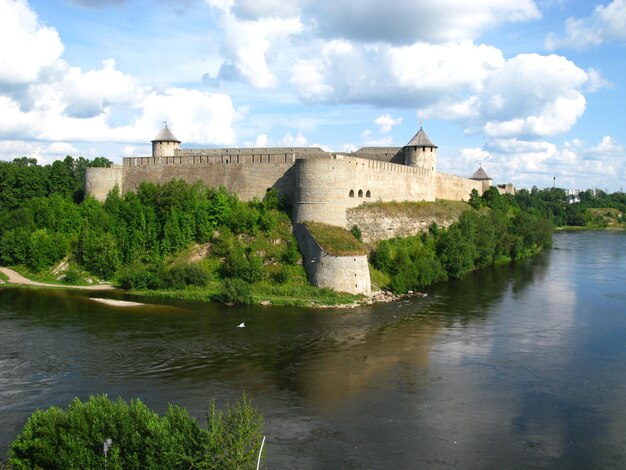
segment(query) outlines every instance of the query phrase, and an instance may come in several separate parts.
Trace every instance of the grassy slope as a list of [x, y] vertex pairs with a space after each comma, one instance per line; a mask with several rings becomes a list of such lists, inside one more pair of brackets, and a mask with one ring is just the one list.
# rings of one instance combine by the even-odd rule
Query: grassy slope
[[324, 224], [316, 222], [305, 222], [305, 224], [319, 245], [328, 253], [335, 256], [342, 256], [365, 255], [366, 251], [364, 245], [352, 235], [349, 231], [339, 227]]

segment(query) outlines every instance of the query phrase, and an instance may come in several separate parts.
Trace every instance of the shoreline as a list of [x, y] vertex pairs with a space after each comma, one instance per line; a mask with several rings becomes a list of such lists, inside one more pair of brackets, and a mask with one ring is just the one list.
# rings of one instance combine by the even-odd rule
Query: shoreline
[[[304, 308], [327, 309], [350, 309], [384, 303], [389, 303], [411, 298], [424, 298], [428, 294], [410, 291], [404, 294], [395, 294], [386, 290], [380, 290], [348, 303], [320, 303], [316, 300], [285, 298], [270, 296], [258, 301], [253, 305], [268, 306], [291, 306]], [[15, 287], [65, 289], [79, 290], [106, 291], [121, 290], [109, 284], [89, 286], [76, 286], [61, 284], [44, 283], [28, 279], [10, 268], [0, 267], [0, 271], [8, 278], [8, 282], [0, 281], [0, 286]], [[168, 292], [169, 295], [159, 295], [159, 291], [127, 291], [131, 295], [146, 297], [165, 298], [184, 301], [214, 302], [208, 299], [190, 298], [175, 291]], [[90, 300], [115, 307], [134, 307], [148, 304], [141, 302], [91, 297]]]
[[41, 287], [66, 289], [85, 290], [90, 290], [105, 291], [116, 290], [118, 289], [110, 284], [98, 284], [91, 286], [78, 286], [66, 284], [56, 284], [34, 281], [23, 276], [17, 272], [9, 268], [4, 267], [0, 267], [0, 271], [9, 278], [7, 283], [0, 281], [0, 284], [7, 285]]

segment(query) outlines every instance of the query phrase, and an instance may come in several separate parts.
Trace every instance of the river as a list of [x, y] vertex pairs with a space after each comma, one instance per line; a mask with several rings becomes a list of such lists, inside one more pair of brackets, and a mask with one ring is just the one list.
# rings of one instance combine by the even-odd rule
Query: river
[[88, 293], [17, 289], [0, 289], [0, 456], [6, 457], [7, 448], [34, 409], [54, 405], [65, 406], [75, 395], [83, 399], [98, 393], [140, 399], [161, 413], [169, 402], [187, 407], [200, 418], [212, 397], [219, 405], [239, 399], [244, 390], [266, 417], [268, 469], [397, 468], [626, 468], [626, 234], [622, 232], [556, 233], [553, 249], [529, 260], [474, 273], [463, 280], [434, 287], [424, 299], [346, 310], [320, 310], [274, 307], [236, 307], [176, 301], [147, 300], [155, 305], [120, 309], [90, 301]]

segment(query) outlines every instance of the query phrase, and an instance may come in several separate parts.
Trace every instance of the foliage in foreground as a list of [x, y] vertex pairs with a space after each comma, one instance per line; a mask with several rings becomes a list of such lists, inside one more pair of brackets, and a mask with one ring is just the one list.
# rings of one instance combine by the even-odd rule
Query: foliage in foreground
[[[184, 408], [170, 405], [164, 416], [159, 416], [138, 399], [132, 400], [128, 403], [120, 398], [114, 401], [103, 395], [98, 395], [83, 403], [77, 398], [64, 410], [57, 407], [35, 411], [27, 421], [21, 433], [11, 445], [9, 452], [9, 464], [16, 469], [44, 468], [49, 469], [95, 469], [99, 468], [116, 469], [187, 469], [192, 468], [215, 469], [254, 469], [262, 440], [263, 416], [252, 408], [250, 400], [244, 396], [242, 401], [221, 411], [216, 408], [214, 400], [210, 403], [206, 417], [206, 428], [202, 427]], [[111, 442], [105, 456], [104, 445], [108, 438]]]

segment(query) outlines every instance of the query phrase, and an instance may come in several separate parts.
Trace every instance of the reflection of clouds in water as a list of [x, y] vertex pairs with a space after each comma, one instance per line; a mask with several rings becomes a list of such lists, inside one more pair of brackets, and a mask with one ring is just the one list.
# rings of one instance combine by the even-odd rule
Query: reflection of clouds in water
[[362, 341], [354, 341], [355, 335], [347, 335], [352, 340], [347, 346], [344, 339], [340, 351], [330, 349], [319, 354], [306, 363], [306, 370], [302, 371], [303, 393], [309, 400], [326, 406], [332, 405], [360, 394], [365, 390], [377, 389], [382, 390], [393, 384], [384, 378], [398, 369], [408, 368], [412, 372], [405, 375], [410, 376], [426, 369], [433, 335], [440, 329], [439, 322], [428, 318], [421, 318], [398, 322], [393, 325], [384, 326], [366, 335], [358, 335]]
[[527, 331], [522, 330], [517, 338], [520, 345], [525, 345], [531, 350], [538, 348], [552, 347], [563, 343], [569, 337], [569, 333], [576, 320], [577, 295], [574, 284], [566, 277], [549, 280], [550, 282], [539, 285], [537, 289], [529, 290], [522, 301], [526, 306], [526, 310], [532, 317], [532, 321], [525, 320], [524, 324]]

